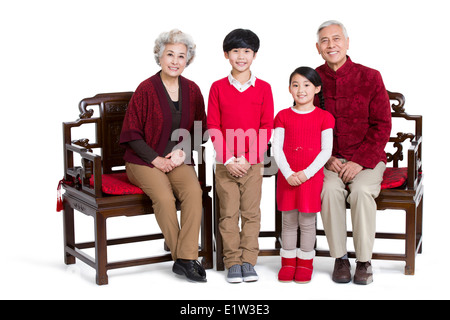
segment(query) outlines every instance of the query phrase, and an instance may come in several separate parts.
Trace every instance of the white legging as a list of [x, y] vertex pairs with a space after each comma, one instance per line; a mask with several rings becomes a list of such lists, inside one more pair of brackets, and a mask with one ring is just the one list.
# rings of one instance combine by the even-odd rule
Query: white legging
[[297, 210], [293, 210], [289, 211], [282, 211], [282, 246], [284, 250], [292, 250], [297, 248], [297, 232], [299, 226], [300, 228], [300, 249], [304, 252], [309, 252], [314, 250], [314, 248], [316, 237], [316, 213], [304, 213]]

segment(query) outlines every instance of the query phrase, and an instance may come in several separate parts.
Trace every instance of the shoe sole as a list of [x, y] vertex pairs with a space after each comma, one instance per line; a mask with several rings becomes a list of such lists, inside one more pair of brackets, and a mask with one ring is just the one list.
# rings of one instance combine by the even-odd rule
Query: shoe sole
[[246, 276], [248, 277], [243, 277], [243, 281], [246, 282], [254, 282], [259, 280], [259, 277], [257, 276]]
[[371, 276], [366, 279], [368, 280], [362, 281], [354, 279], [354, 283], [356, 284], [363, 285], [367, 285], [373, 282], [373, 276]]
[[243, 282], [243, 279], [238, 277], [234, 278], [226, 278], [227, 282], [232, 283], [239, 283]]
[[351, 282], [351, 278], [347, 279], [336, 279], [332, 278], [332, 279], [334, 282], [342, 284]]

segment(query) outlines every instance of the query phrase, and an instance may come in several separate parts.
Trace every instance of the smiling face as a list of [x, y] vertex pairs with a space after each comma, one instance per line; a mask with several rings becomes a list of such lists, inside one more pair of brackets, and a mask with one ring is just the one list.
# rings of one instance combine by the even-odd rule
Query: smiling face
[[304, 76], [299, 74], [295, 74], [292, 78], [291, 83], [289, 87], [289, 91], [294, 99], [296, 108], [302, 111], [306, 111], [314, 107], [313, 103], [314, 97], [316, 93], [320, 92], [322, 86], [316, 86]]
[[256, 56], [256, 53], [252, 50], [248, 48], [236, 48], [224, 53], [226, 57], [229, 61], [233, 69], [233, 73], [241, 74], [246, 73], [250, 73], [250, 67], [252, 63]]
[[187, 48], [185, 44], [179, 43], [173, 44], [167, 44], [159, 60], [161, 67], [161, 71], [164, 75], [168, 77], [175, 78], [182, 74], [186, 66], [187, 62]]
[[347, 50], [349, 49], [349, 39], [345, 37], [341, 27], [338, 25], [331, 25], [324, 28], [319, 32], [319, 36], [318, 43], [315, 44], [320, 55], [321, 54], [323, 58], [334, 71], [338, 70], [346, 61]]

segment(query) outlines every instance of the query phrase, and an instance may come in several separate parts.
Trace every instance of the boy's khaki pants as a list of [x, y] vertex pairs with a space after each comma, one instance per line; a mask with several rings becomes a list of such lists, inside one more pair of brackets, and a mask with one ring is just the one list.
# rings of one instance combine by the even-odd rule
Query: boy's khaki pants
[[[166, 174], [156, 168], [140, 165], [130, 163], [126, 163], [126, 169], [128, 178], [130, 182], [142, 189], [148, 195], [152, 201], [156, 219], [164, 236], [167, 245], [171, 252], [173, 260], [180, 259], [194, 260], [198, 258], [198, 251], [199, 237], [202, 215], [202, 190], [200, 186], [193, 166], [189, 166], [184, 164], [175, 168], [170, 172]], [[178, 222], [177, 211], [175, 203], [175, 195], [181, 204], [180, 223]]]
[[[262, 187], [262, 181], [263, 177], [261, 173], [262, 164], [252, 165], [245, 176], [239, 178], [231, 176], [223, 164], [216, 164], [215, 180], [217, 195], [220, 202], [220, 209], [219, 228], [223, 241], [223, 251], [225, 268], [229, 268], [233, 265], [237, 264], [241, 265], [245, 262], [255, 265], [257, 261], [259, 250], [258, 235], [259, 237], [261, 216], [260, 206]], [[241, 218], [241, 228], [239, 228], [239, 215]]]
[[340, 258], [347, 253], [347, 234], [346, 211], [346, 201], [350, 204], [354, 246], [357, 260], [362, 262], [371, 261], [376, 229], [376, 204], [375, 200], [378, 196], [380, 192], [380, 188], [386, 166], [382, 161], [373, 169], [366, 169], [357, 174], [353, 180], [348, 184], [348, 190], [338, 174], [324, 168], [324, 183], [322, 191], [322, 206], [321, 215], [325, 232], [330, 250], [330, 255], [335, 258]]

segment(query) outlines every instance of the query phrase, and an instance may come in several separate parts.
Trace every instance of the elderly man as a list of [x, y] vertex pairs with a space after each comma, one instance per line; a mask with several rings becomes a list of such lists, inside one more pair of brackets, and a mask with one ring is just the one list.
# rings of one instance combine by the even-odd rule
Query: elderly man
[[384, 149], [389, 138], [391, 129], [391, 115], [388, 95], [379, 72], [359, 64], [353, 63], [347, 53], [349, 46], [349, 39], [345, 28], [339, 21], [328, 21], [319, 26], [318, 33], [317, 49], [326, 63], [316, 69], [323, 81], [322, 88], [325, 100], [325, 109], [335, 117], [334, 142], [332, 155], [324, 169], [325, 176], [322, 194], [322, 218], [331, 256], [336, 258], [332, 279], [338, 283], [347, 283], [351, 281], [351, 269], [346, 247], [347, 234], [346, 219], [346, 201], [350, 203], [354, 245], [356, 253], [357, 265], [353, 281], [358, 284], [370, 284], [373, 280], [371, 260], [375, 236], [376, 216], [376, 207], [375, 198], [379, 195], [381, 183], [386, 166], [386, 156]]

